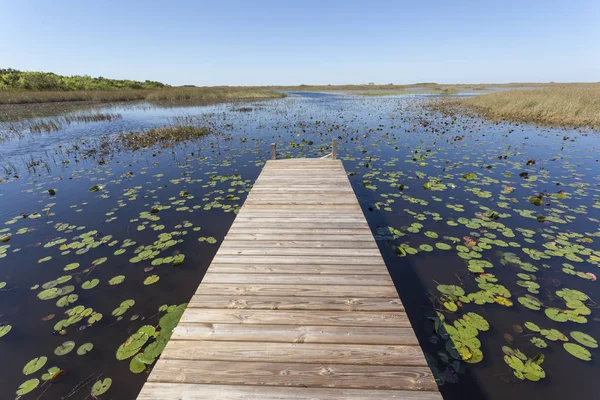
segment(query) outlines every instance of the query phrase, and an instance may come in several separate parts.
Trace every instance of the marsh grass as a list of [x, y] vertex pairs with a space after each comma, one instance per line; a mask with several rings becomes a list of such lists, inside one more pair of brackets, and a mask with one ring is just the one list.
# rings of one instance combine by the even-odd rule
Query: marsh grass
[[146, 100], [152, 102], [175, 102], [204, 104], [244, 100], [258, 100], [285, 97], [285, 95], [279, 92], [262, 88], [242, 87], [182, 87], [180, 88], [150, 89], [132, 90], [134, 89], [113, 90], [67, 91], [0, 91], [0, 104], [27, 104], [61, 102], [117, 102], [141, 100]]
[[208, 128], [188, 125], [174, 125], [172, 126], [154, 128], [144, 131], [130, 132], [120, 134], [114, 137], [114, 141], [119, 143], [125, 149], [134, 151], [143, 148], [151, 147], [157, 145], [164, 147], [170, 147], [176, 143], [195, 140], [207, 135], [211, 132]]
[[182, 88], [174, 88], [155, 91], [147, 95], [146, 100], [155, 103], [181, 103], [206, 104], [235, 101], [272, 99], [286, 97], [283, 93], [277, 91], [258, 88], [230, 87], [198, 87], [190, 88], [184, 87]]
[[492, 120], [501, 120], [521, 122], [530, 122], [551, 125], [600, 128], [600, 84], [589, 84], [585, 86], [579, 85], [523, 90], [510, 90], [486, 94], [462, 100], [462, 104], [476, 111], [481, 115]]

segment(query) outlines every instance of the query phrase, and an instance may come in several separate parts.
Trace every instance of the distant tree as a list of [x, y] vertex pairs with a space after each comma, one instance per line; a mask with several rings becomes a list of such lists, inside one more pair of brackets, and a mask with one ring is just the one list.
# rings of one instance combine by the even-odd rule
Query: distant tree
[[63, 76], [52, 73], [40, 72], [25, 72], [8, 68], [6, 69], [0, 69], [0, 90], [18, 90], [41, 91], [64, 91], [87, 90], [139, 89], [155, 89], [169, 86], [160, 82], [147, 80], [143, 82], [131, 80], [117, 80], [100, 77], [95, 78], [88, 75], [83, 75]]

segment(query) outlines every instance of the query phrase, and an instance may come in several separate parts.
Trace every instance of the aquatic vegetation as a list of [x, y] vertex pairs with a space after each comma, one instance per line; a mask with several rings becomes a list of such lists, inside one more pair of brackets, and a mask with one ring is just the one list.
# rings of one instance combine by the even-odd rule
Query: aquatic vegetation
[[[600, 192], [597, 185], [597, 146], [587, 131], [552, 130], [519, 125], [485, 123], [482, 119], [432, 114], [422, 100], [393, 98], [335, 97], [304, 98], [293, 95], [285, 100], [248, 105], [252, 112], [238, 112], [239, 105], [167, 110], [106, 108], [97, 112], [122, 115], [122, 119], [99, 126], [108, 139], [90, 138], [84, 124], [68, 126], [77, 139], [55, 148], [53, 171], [38, 170], [34, 175], [2, 176], [0, 199], [11, 205], [0, 224], [0, 257], [4, 273], [0, 294], [38, 312], [15, 315], [12, 308], [1, 309], [0, 331], [9, 330], [0, 342], [6, 358], [24, 366], [36, 354], [51, 355], [41, 370], [27, 377], [47, 382], [49, 367], [69, 371], [75, 364], [88, 379], [77, 383], [71, 374], [60, 373], [61, 385], [39, 385], [49, 399], [65, 397], [73, 390], [90, 394], [95, 383], [114, 378], [113, 397], [135, 397], [147, 373], [166, 344], [178, 317], [162, 320], [174, 306], [188, 301], [269, 154], [268, 143], [277, 142], [278, 157], [319, 157], [330, 152], [331, 136], [338, 138], [338, 152], [399, 290], [439, 384], [466, 386], [469, 379], [484, 382], [491, 376], [520, 383], [498, 392], [518, 394], [518, 386], [537, 384], [524, 376], [543, 379], [537, 365], [551, 378], [560, 373], [565, 383], [592, 379], [597, 329], [596, 269], [600, 263]], [[138, 134], [173, 124], [172, 115], [195, 114], [174, 122], [179, 126], [205, 127], [209, 133], [176, 141], [155, 142], [131, 151], [117, 139], [119, 123]], [[549, 379], [534, 389], [547, 398], [575, 390], [575, 382], [557, 388], [555, 379]], [[9, 347], [17, 331], [35, 352], [26, 358]], [[7, 372], [7, 392], [14, 393], [24, 378], [20, 370]], [[503, 359], [502, 346], [510, 347], [524, 366], [513, 370]], [[589, 351], [592, 362], [584, 362], [567, 352], [579, 348], [562, 344], [576, 344]], [[64, 357], [53, 354], [58, 344], [73, 341], [75, 346]], [[35, 343], [23, 328], [25, 318], [40, 337]], [[119, 365], [130, 368], [131, 374], [112, 375]], [[543, 365], [534, 363], [537, 353], [546, 356]], [[532, 197], [543, 200], [539, 206], [528, 201]]]
[[526, 357], [520, 350], [514, 350], [509, 347], [504, 347], [503, 350], [506, 355], [504, 356], [504, 360], [513, 371], [514, 376], [521, 380], [527, 379], [527, 380], [536, 382], [546, 377], [546, 373], [541, 366], [544, 360], [544, 355], [539, 355], [531, 359]]
[[107, 378], [99, 380], [92, 386], [91, 392], [91, 395], [95, 397], [99, 396], [107, 392], [111, 386], [112, 384], [112, 379], [110, 378]]
[[164, 349], [185, 309], [188, 304], [182, 304], [178, 306], [173, 305], [171, 306], [164, 305], [159, 308], [159, 312], [167, 312], [160, 318], [157, 329], [153, 326], [149, 325], [142, 326], [117, 349], [116, 356], [117, 360], [125, 360], [131, 358], [129, 367], [132, 372], [137, 374], [143, 372], [147, 366], [153, 364]]

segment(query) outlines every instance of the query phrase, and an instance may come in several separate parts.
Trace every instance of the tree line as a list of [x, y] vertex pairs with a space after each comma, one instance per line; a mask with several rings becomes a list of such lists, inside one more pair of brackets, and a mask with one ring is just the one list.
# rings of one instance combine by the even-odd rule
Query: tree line
[[156, 89], [170, 87], [160, 82], [147, 80], [143, 81], [110, 79], [102, 77], [93, 77], [86, 75], [63, 76], [52, 73], [42, 72], [30, 72], [22, 71], [10, 69], [0, 69], [0, 90], [54, 91], [98, 90], [131, 89]]

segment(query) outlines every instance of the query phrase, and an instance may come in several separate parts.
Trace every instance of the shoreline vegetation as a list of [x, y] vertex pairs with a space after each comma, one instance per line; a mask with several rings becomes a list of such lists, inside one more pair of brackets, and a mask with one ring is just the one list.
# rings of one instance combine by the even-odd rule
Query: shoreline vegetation
[[[450, 95], [465, 93], [481, 93], [473, 97], [444, 99], [433, 103], [433, 107], [444, 112], [466, 112], [475, 111], [484, 118], [497, 121], [527, 122], [549, 125], [599, 128], [600, 124], [600, 83], [520, 83], [498, 84], [442, 84], [427, 82], [404, 85], [387, 84], [383, 85], [368, 84], [364, 85], [316, 85], [235, 87], [231, 86], [205, 87], [186, 86], [174, 87], [155, 81], [114, 80], [101, 77], [95, 78], [88, 76], [63, 76], [51, 73], [37, 72], [24, 72], [11, 69], [0, 69], [0, 120], [19, 119], [28, 114], [38, 117], [38, 109], [53, 102], [58, 110], [102, 102], [109, 103], [143, 101], [158, 105], [174, 106], [181, 105], [201, 105], [228, 102], [262, 100], [286, 97], [285, 91], [304, 91], [337, 92], [366, 96], [381, 96], [427, 94]], [[49, 110], [41, 110], [44, 115]]]
[[493, 121], [501, 121], [523, 123], [533, 123], [550, 126], [571, 127], [588, 127], [594, 129], [600, 129], [600, 84], [591, 83], [586, 85], [577, 84], [522, 90], [506, 90], [483, 94], [475, 97], [442, 99], [432, 104], [433, 108], [447, 114], [476, 112], [480, 116]]

